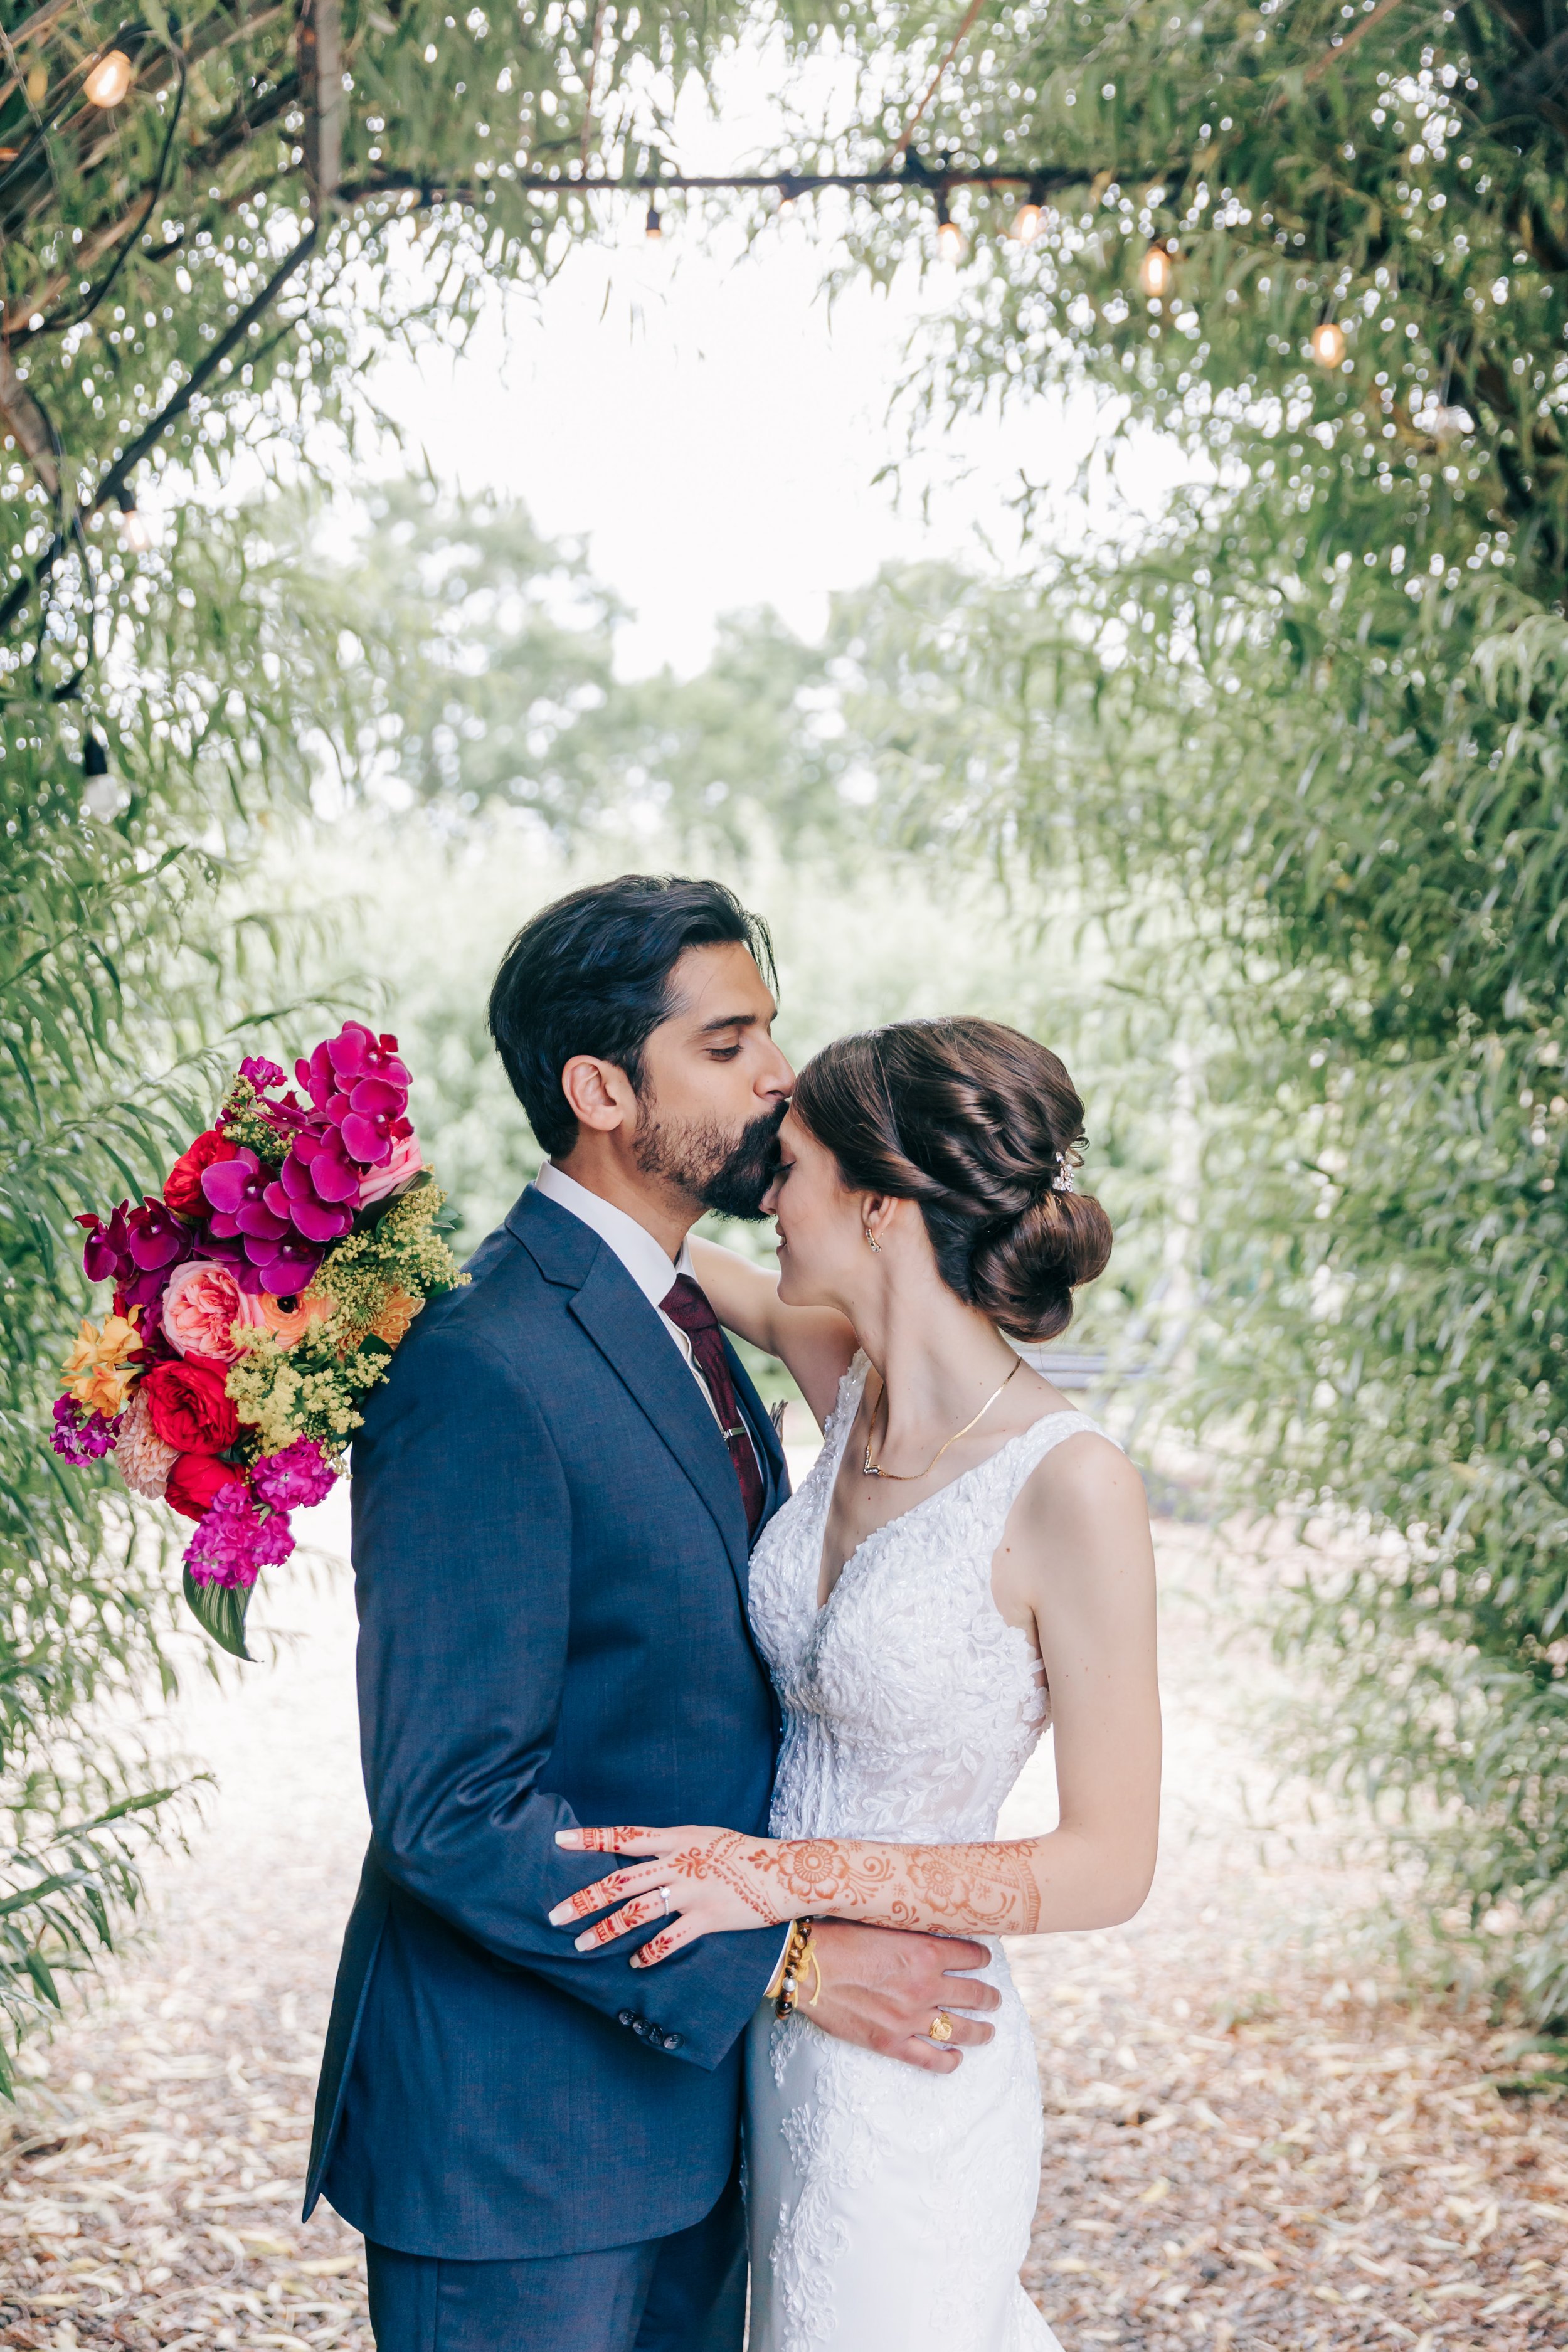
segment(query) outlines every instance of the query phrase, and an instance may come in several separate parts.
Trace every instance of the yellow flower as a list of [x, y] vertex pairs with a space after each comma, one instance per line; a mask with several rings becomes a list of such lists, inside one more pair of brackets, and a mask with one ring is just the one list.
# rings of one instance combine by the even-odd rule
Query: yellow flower
[[141, 1307], [132, 1307], [129, 1318], [109, 1315], [100, 1332], [85, 1318], [77, 1341], [62, 1372], [62, 1388], [81, 1405], [112, 1419], [121, 1412], [141, 1368], [125, 1360], [142, 1346], [137, 1324]]

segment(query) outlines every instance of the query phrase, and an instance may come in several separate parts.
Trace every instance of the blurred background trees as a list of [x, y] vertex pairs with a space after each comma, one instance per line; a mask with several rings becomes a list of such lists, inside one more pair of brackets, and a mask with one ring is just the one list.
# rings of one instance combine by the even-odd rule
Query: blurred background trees
[[[9, 499], [0, 688], [8, 937], [0, 1082], [0, 1227], [8, 1315], [0, 1442], [0, 1655], [11, 2005], [18, 2017], [134, 1889], [132, 1829], [80, 1827], [159, 1781], [106, 1736], [101, 1701], [158, 1673], [166, 1577], [79, 1475], [65, 1487], [38, 1447], [56, 1359], [79, 1301], [69, 1214], [159, 1180], [174, 1130], [206, 1110], [207, 1056], [244, 1020], [297, 1045], [310, 1000], [375, 981], [421, 1071], [420, 1122], [473, 1239], [510, 1194], [531, 1150], [479, 1031], [488, 967], [527, 907], [584, 872], [681, 859], [724, 872], [779, 921], [792, 1049], [869, 1020], [965, 1003], [1062, 1042], [1089, 1097], [1121, 1244], [1095, 1339], [1167, 1370], [1162, 1409], [1259, 1513], [1288, 1513], [1317, 1537], [1321, 1573], [1276, 1598], [1279, 1641], [1311, 1655], [1323, 1699], [1298, 1759], [1369, 1796], [1415, 1857], [1431, 1916], [1550, 2020], [1568, 1989], [1564, 1443], [1563, 874], [1568, 80], [1546, 13], [1408, 0], [981, 9], [916, 126], [910, 188], [858, 206], [836, 268], [890, 276], [948, 167], [1038, 163], [1038, 188], [943, 196], [967, 245], [920, 359], [915, 406], [931, 425], [1079, 387], [1097, 400], [1107, 446], [1156, 433], [1185, 452], [1185, 483], [1153, 524], [1089, 534], [1026, 480], [1015, 573], [906, 564], [839, 596], [818, 643], [762, 612], [735, 617], [700, 676], [620, 677], [616, 597], [513, 503], [409, 475], [342, 497], [381, 439], [364, 362], [393, 341], [460, 337], [493, 283], [540, 280], [595, 223], [570, 180], [586, 158], [631, 171], [668, 152], [670, 93], [742, 37], [836, 45], [858, 81], [851, 129], [800, 118], [774, 162], [879, 166], [953, 43], [956, 11], [516, 10], [190, 8], [175, 35], [74, 0], [14, 27], [0, 75], [0, 406]], [[85, 79], [122, 36], [134, 91], [95, 109]]]

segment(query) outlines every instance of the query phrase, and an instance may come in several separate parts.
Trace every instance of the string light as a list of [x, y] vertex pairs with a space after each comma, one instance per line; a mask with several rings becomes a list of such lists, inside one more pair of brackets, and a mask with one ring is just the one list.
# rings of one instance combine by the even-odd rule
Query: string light
[[944, 191], [939, 193], [937, 198], [937, 229], [936, 241], [938, 255], [948, 266], [954, 267], [964, 258], [966, 247], [963, 233], [952, 218]]
[[662, 218], [656, 200], [650, 200], [647, 209], [645, 228], [646, 237], [652, 242], [661, 241], [663, 235]]
[[83, 94], [91, 104], [105, 110], [121, 105], [130, 89], [133, 77], [132, 60], [122, 49], [115, 48], [105, 53], [89, 70], [83, 82]]
[[115, 493], [123, 544], [133, 553], [142, 554], [152, 548], [153, 534], [147, 518], [139, 508], [133, 492], [125, 485], [121, 485]]
[[1314, 358], [1321, 366], [1329, 370], [1336, 369], [1344, 358], [1347, 347], [1345, 335], [1341, 326], [1333, 320], [1324, 320], [1314, 329], [1310, 340]]
[[1029, 244], [1038, 234], [1043, 221], [1043, 206], [1031, 195], [1020, 206], [1015, 217], [1010, 233], [1013, 238], [1020, 244]]
[[1150, 245], [1143, 255], [1140, 267], [1140, 280], [1143, 292], [1152, 300], [1163, 299], [1168, 292], [1174, 281], [1174, 260], [1169, 247], [1157, 240]]
[[82, 767], [85, 782], [83, 803], [89, 813], [105, 823], [112, 819], [119, 808], [119, 790], [110, 772], [107, 747], [100, 739], [89, 731], [85, 740]]

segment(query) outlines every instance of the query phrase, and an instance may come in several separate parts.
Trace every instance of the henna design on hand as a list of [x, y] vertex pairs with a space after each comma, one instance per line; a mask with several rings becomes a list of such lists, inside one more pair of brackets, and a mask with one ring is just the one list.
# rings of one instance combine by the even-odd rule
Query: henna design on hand
[[665, 1866], [673, 1879], [681, 1878], [694, 1884], [712, 1879], [733, 1894], [765, 1924], [773, 1924], [789, 1914], [778, 1910], [757, 1884], [758, 1872], [766, 1868], [769, 1847], [724, 1830], [707, 1844], [689, 1847], [671, 1856]]
[[653, 1938], [631, 1958], [630, 1965], [635, 1969], [651, 1966], [668, 1957], [674, 1946], [672, 1931], [666, 1929]]
[[566, 1924], [570, 1919], [584, 1917], [615, 1903], [629, 1887], [632, 1873], [623, 1871], [613, 1874], [575, 1893], [556, 1907], [551, 1917], [555, 1924]]
[[616, 1853], [627, 1852], [634, 1845], [648, 1842], [650, 1833], [646, 1828], [623, 1825], [615, 1827], [581, 1828], [577, 1833], [581, 1842], [579, 1851]]
[[616, 1940], [621, 1936], [665, 1916], [667, 1907], [661, 1895], [644, 1896], [628, 1903], [575, 1939], [575, 1949], [584, 1950], [597, 1948]]

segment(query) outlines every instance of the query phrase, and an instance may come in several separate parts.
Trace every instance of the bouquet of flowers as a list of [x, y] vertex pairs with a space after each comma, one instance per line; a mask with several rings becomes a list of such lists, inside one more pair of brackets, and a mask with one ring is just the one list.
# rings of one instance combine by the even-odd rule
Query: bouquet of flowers
[[259, 1570], [291, 1553], [290, 1510], [317, 1503], [334, 1484], [365, 1392], [377, 1382], [424, 1301], [464, 1279], [433, 1222], [443, 1202], [405, 1113], [410, 1080], [395, 1038], [352, 1021], [296, 1065], [297, 1092], [272, 1061], [246, 1058], [215, 1121], [174, 1162], [159, 1196], [81, 1217], [88, 1278], [114, 1284], [112, 1307], [100, 1328], [84, 1319], [54, 1410], [53, 1449], [78, 1465], [110, 1456], [127, 1486], [195, 1522], [184, 1556], [184, 1595], [203, 1625], [225, 1648], [245, 1657], [244, 1615]]

